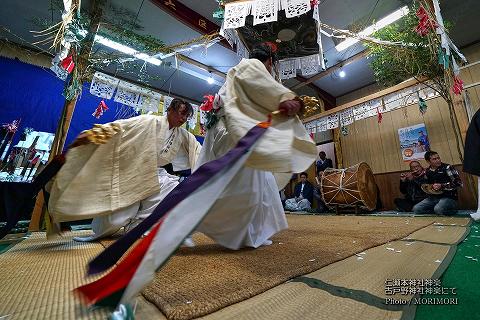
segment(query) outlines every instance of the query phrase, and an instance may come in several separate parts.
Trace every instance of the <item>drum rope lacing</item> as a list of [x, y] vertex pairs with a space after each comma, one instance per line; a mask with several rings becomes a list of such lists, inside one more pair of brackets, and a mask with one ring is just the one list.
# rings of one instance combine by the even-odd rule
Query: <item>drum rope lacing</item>
[[[335, 192], [334, 196], [328, 201], [326, 203], [327, 204], [350, 205], [358, 203], [362, 203], [362, 199], [358, 197], [351, 192], [359, 193], [359, 190], [351, 189], [346, 187], [356, 183], [357, 181], [348, 182], [353, 179], [355, 175], [353, 174], [346, 179], [345, 183], [342, 181], [345, 177], [345, 171], [350, 170], [354, 173], [358, 171], [359, 164], [353, 168], [349, 168], [342, 171], [339, 184], [338, 184], [327, 177], [336, 175], [337, 171], [329, 174], [324, 174], [323, 178], [331, 183], [339, 189], [330, 191], [324, 193], [322, 188], [322, 197], [325, 202], [325, 194], [329, 194]], [[342, 195], [346, 203], [337, 203], [333, 201], [340, 192], [342, 192]], [[345, 197], [345, 193], [349, 195], [357, 201], [349, 203]]]

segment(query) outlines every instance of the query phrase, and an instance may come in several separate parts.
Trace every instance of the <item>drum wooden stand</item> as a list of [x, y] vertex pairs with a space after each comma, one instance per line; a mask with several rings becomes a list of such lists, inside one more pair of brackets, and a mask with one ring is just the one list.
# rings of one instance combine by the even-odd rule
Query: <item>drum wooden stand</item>
[[376, 207], [377, 201], [377, 187], [371, 168], [365, 163], [360, 163], [346, 169], [326, 169], [323, 173], [321, 179], [320, 188], [323, 201], [330, 209], [335, 209], [337, 214], [339, 208], [354, 208], [356, 215], [360, 209], [365, 209], [372, 212]]

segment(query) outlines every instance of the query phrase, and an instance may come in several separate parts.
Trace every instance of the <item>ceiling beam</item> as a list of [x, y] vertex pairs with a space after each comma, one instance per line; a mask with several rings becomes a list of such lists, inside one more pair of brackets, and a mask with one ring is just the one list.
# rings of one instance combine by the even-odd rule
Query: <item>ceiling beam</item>
[[335, 65], [316, 75], [308, 79], [304, 82], [300, 83], [296, 85], [291, 88], [293, 90], [298, 89], [313, 82], [333, 73], [338, 70], [345, 66], [363, 58], [367, 56], [368, 54], [368, 50], [366, 49], [362, 51]]
[[[149, 0], [154, 4], [173, 17], [178, 20], [182, 21], [184, 24], [203, 35], [204, 34], [211, 34], [219, 31], [220, 27], [205, 17], [199, 14], [195, 11], [186, 6], [177, 0]], [[226, 40], [221, 40], [220, 44], [225, 47], [231, 49], [230, 46]]]

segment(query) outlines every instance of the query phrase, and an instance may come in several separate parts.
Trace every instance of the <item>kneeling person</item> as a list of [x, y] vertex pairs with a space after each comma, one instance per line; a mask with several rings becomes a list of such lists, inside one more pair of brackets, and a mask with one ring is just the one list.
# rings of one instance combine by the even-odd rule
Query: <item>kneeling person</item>
[[167, 173], [164, 167], [172, 162], [181, 149], [188, 155], [190, 167], [193, 168], [200, 152], [200, 145], [192, 134], [180, 127], [194, 111], [188, 102], [178, 99], [173, 99], [166, 116], [144, 115], [98, 126], [81, 134], [72, 145], [72, 149], [67, 153], [67, 161], [57, 175], [51, 191], [49, 206], [50, 213], [54, 222], [72, 221], [93, 218], [92, 226], [95, 236], [75, 239], [81, 241], [91, 241], [112, 235], [123, 227], [134, 227], [143, 219], [150, 215], [156, 207], [178, 184], [178, 177]]

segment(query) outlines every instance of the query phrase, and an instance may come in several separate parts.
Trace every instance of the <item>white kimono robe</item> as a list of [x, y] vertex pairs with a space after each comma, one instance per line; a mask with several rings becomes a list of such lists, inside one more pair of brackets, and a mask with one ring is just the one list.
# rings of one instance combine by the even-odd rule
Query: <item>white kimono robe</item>
[[145, 215], [151, 213], [157, 204], [178, 184], [177, 177], [167, 174], [165, 170], [159, 167], [171, 163], [181, 148], [188, 155], [190, 166], [194, 167], [200, 151], [200, 145], [192, 134], [182, 128], [174, 128], [169, 131], [169, 124], [166, 116], [144, 115], [128, 119], [116, 121], [122, 130], [114, 135], [105, 145], [86, 145], [74, 148], [68, 152], [66, 162], [55, 178], [49, 202], [49, 211], [54, 221], [57, 222], [97, 218], [97, 224], [93, 224], [94, 231], [98, 233], [125, 218], [119, 212], [129, 211], [129, 217], [135, 211]]
[[[298, 117], [275, 116], [272, 125], [256, 145], [244, 168], [239, 171], [217, 200], [197, 229], [227, 248], [236, 249], [247, 246], [255, 248], [265, 243], [271, 236], [288, 227], [281, 201], [279, 191], [289, 180], [293, 172], [305, 171], [316, 159], [316, 147]], [[281, 102], [294, 98], [295, 94], [274, 80], [260, 61], [253, 59], [243, 61], [228, 72], [226, 84], [221, 88], [217, 97], [215, 107], [219, 109], [220, 120], [214, 127], [208, 130], [197, 166], [222, 156], [235, 145], [238, 140], [251, 128], [258, 123], [267, 120], [267, 115], [276, 110]]]

